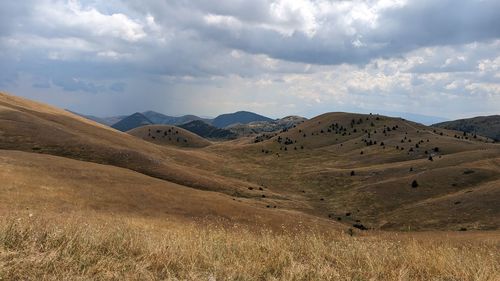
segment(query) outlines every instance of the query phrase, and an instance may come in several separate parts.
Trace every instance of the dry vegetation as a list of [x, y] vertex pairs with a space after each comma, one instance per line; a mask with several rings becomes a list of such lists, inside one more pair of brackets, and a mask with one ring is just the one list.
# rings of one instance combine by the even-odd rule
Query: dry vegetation
[[370, 280], [500, 280], [500, 207], [500, 146], [483, 137], [462, 135], [458, 132], [431, 128], [396, 118], [342, 113], [324, 114], [280, 133], [213, 144], [179, 130], [187, 141], [182, 149], [165, 128], [138, 128], [139, 138], [113, 130], [56, 108], [0, 93], [0, 280]]
[[2, 220], [0, 227], [0, 280], [180, 280], [492, 280], [500, 280], [500, 261], [498, 237], [480, 238], [471, 233], [455, 234], [412, 235], [403, 233], [360, 236], [356, 232], [353, 237], [341, 232], [323, 233], [312, 231], [289, 231], [285, 229], [278, 232], [252, 230], [244, 226], [222, 227], [216, 224], [204, 225], [189, 223], [153, 223], [141, 220], [104, 218], [91, 220], [80, 217], [52, 219], [38, 219], [25, 214]]

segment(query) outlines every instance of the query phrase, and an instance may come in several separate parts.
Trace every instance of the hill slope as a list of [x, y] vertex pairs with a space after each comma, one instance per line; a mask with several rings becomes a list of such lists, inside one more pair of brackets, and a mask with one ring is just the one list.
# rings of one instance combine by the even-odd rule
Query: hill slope
[[138, 127], [153, 124], [153, 122], [147, 118], [147, 117], [140, 113], [135, 113], [127, 117], [112, 125], [111, 127], [121, 131], [125, 132]]
[[277, 120], [269, 121], [256, 121], [245, 124], [236, 124], [228, 126], [227, 129], [233, 132], [239, 136], [250, 136], [261, 133], [268, 132], [274, 132], [283, 130], [291, 128], [307, 120], [306, 118], [298, 116], [288, 116]]
[[104, 214], [119, 214], [125, 217], [138, 217], [162, 219], [169, 218], [176, 218], [192, 220], [201, 219], [210, 220], [229, 216], [234, 222], [273, 227], [287, 221], [287, 216], [296, 216], [307, 222], [326, 226], [331, 224], [303, 214], [282, 210], [274, 210], [270, 212], [260, 203], [232, 200], [232, 196], [188, 188], [184, 186], [146, 176], [130, 170], [111, 166], [79, 161], [55, 156], [0, 149], [0, 175], [2, 182], [0, 189], [0, 213], [4, 214], [17, 210], [28, 211], [37, 216], [48, 216], [63, 212], [87, 214], [93, 212]]
[[207, 190], [212, 190], [232, 194], [250, 195], [248, 188], [256, 185], [225, 177], [213, 175], [208, 168], [218, 162], [218, 156], [201, 152], [193, 153], [168, 147], [157, 146], [125, 133], [121, 133], [111, 128], [59, 109], [35, 102], [5, 94], [0, 93], [0, 149], [7, 149], [48, 154], [97, 163], [117, 166], [133, 170], [154, 177], [191, 187]]
[[212, 125], [219, 128], [224, 128], [230, 125], [239, 123], [241, 124], [245, 124], [256, 121], [273, 121], [273, 119], [254, 113], [246, 111], [239, 111], [234, 113], [224, 114], [218, 116], [212, 121]]
[[[474, 138], [461, 136], [459, 132], [433, 128], [401, 119], [383, 116], [342, 113], [329, 113], [318, 116], [281, 133], [263, 133], [245, 145], [215, 145], [209, 149], [225, 156], [224, 170], [219, 173], [234, 175], [249, 180], [249, 175], [254, 175], [258, 181], [274, 191], [304, 203], [302, 210], [349, 224], [373, 228], [396, 229], [495, 229], [499, 227], [500, 208], [494, 203], [500, 199], [500, 146], [483, 137]], [[437, 214], [429, 210], [440, 210]], [[232, 172], [226, 170], [231, 166]]]
[[[360, 229], [421, 230], [498, 229], [500, 225], [500, 210], [497, 203], [500, 199], [500, 146], [483, 137], [463, 136], [460, 132], [429, 127], [401, 119], [383, 116], [342, 113], [329, 113], [321, 115], [280, 132], [264, 133], [255, 137], [216, 143], [206, 147], [195, 149], [156, 145], [53, 107], [0, 93], [0, 149], [23, 151], [34, 157], [41, 153], [123, 168], [141, 175], [141, 180], [129, 180], [129, 184], [135, 184], [148, 176], [160, 181], [198, 189], [218, 192], [234, 201], [240, 201], [271, 212], [275, 209], [314, 217], [323, 222], [328, 221], [334, 226], [339, 224]], [[101, 177], [109, 183], [115, 182], [126, 183], [112, 176], [114, 172]], [[18, 155], [28, 170], [32, 160]], [[32, 177], [37, 173], [27, 170], [24, 174]], [[17, 184], [13, 179], [5, 188]], [[7, 166], [5, 174], [15, 169]], [[290, 217], [287, 221], [295, 221], [295, 215]], [[63, 178], [64, 174], [51, 176]], [[50, 170], [50, 164], [42, 165]], [[56, 170], [62, 168], [53, 163]], [[86, 177], [94, 177], [91, 172]]]
[[500, 142], [500, 115], [493, 115], [491, 116], [483, 116], [465, 119], [450, 121], [438, 123], [431, 126], [435, 127], [454, 130], [485, 136], [493, 139]]
[[149, 126], [144, 126], [133, 129], [126, 132], [129, 134], [142, 139], [156, 144], [165, 145], [170, 145], [182, 147], [205, 147], [211, 144], [210, 142], [203, 138], [197, 135], [179, 127], [167, 125], [147, 125]]

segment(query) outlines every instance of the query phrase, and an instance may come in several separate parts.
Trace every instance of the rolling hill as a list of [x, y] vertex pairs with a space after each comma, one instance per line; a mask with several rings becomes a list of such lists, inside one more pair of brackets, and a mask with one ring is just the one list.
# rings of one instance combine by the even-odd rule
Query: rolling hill
[[254, 113], [246, 111], [239, 111], [234, 113], [224, 114], [218, 116], [212, 120], [212, 125], [219, 128], [224, 128], [230, 125], [237, 124], [246, 124], [251, 122], [260, 121], [273, 121], [273, 119]]
[[125, 217], [144, 217], [142, 218], [193, 220], [200, 219], [209, 220], [229, 217], [236, 222], [252, 225], [265, 225], [273, 227], [287, 221], [287, 217], [292, 215], [312, 223], [327, 226], [327, 222], [300, 213], [283, 210], [267, 211], [263, 203], [247, 202], [240, 200], [232, 200], [231, 196], [217, 193], [198, 190], [147, 176], [127, 169], [81, 161], [49, 155], [7, 150], [0, 149], [0, 175], [3, 183], [0, 187], [0, 213], [6, 214], [15, 210], [26, 210], [38, 216], [51, 216], [62, 212], [67, 215], [97, 212], [104, 214], [118, 214]]
[[500, 146], [483, 137], [463, 137], [456, 131], [433, 128], [401, 119], [383, 116], [342, 113], [327, 113], [304, 122], [283, 132], [275, 133], [264, 133], [255, 137], [245, 145], [237, 144], [230, 146], [215, 145], [209, 149], [226, 156], [224, 167], [233, 167], [231, 173], [226, 169], [219, 173], [235, 175], [249, 181], [252, 175], [258, 175], [258, 181], [279, 194], [285, 194], [304, 204], [302, 210], [349, 224], [378, 229], [419, 230], [430, 229], [497, 229], [500, 222], [498, 218], [500, 210], [495, 203], [500, 198]]
[[201, 152], [193, 153], [175, 149], [171, 147], [155, 145], [130, 135], [70, 113], [66, 111], [2, 93], [0, 97], [0, 149], [14, 150], [55, 155], [78, 160], [122, 167], [157, 178], [200, 189], [218, 191], [228, 194], [241, 194], [247, 196], [259, 196], [251, 193], [248, 187], [257, 187], [253, 184], [226, 177], [214, 175], [205, 167], [210, 167], [218, 162], [218, 156]]
[[[16, 192], [20, 195], [3, 197], [2, 202], [10, 202], [5, 206], [20, 206], [21, 198], [28, 198], [26, 202], [35, 202], [35, 198], [28, 194], [42, 190], [55, 201], [43, 208], [58, 208], [59, 189], [50, 188], [55, 186], [55, 181], [45, 183], [41, 175], [48, 175], [46, 181], [54, 180], [68, 183], [60, 187], [73, 194], [66, 198], [77, 198], [75, 192], [87, 192], [79, 189], [69, 189], [72, 185], [89, 187], [93, 180], [102, 180], [88, 194], [117, 193], [120, 186], [124, 187], [122, 198], [116, 204], [130, 205], [131, 210], [154, 215], [154, 210], [145, 207], [147, 201], [154, 206], [168, 203], [158, 199], [161, 188], [171, 188], [180, 192], [171, 195], [175, 200], [183, 200], [184, 193], [208, 198], [211, 207], [191, 209], [190, 204], [159, 208], [166, 214], [202, 216], [207, 215], [242, 222], [263, 222], [270, 213], [276, 211], [273, 223], [294, 223], [300, 217], [301, 221], [339, 228], [384, 229], [384, 230], [490, 230], [499, 228], [500, 208], [496, 205], [500, 198], [500, 146], [481, 136], [465, 136], [457, 131], [429, 127], [399, 118], [365, 114], [327, 113], [280, 131], [211, 144], [207, 146], [179, 147], [149, 141], [165, 135], [165, 129], [150, 125], [136, 130], [138, 138], [88, 120], [63, 110], [5, 94], [0, 95], [0, 148], [4, 177], [9, 179], [4, 192]], [[110, 198], [95, 203], [94, 210], [120, 210], [113, 206], [112, 195], [98, 195], [100, 198]], [[154, 182], [156, 196], [148, 197], [147, 185], [141, 183]], [[216, 206], [241, 208], [232, 212], [225, 209], [216, 209]], [[192, 143], [204, 141], [191, 134]], [[106, 184], [116, 184], [117, 187], [106, 189]], [[235, 205], [223, 203], [232, 200]], [[40, 182], [33, 175], [40, 175]]]
[[197, 135], [179, 127], [167, 125], [148, 125], [133, 129], [126, 132], [129, 134], [142, 139], [156, 144], [163, 145], [170, 145], [182, 147], [205, 147], [211, 144], [210, 142], [203, 138]]
[[301, 123], [307, 120], [306, 118], [298, 116], [288, 116], [277, 120], [269, 121], [256, 121], [245, 124], [236, 124], [230, 125], [226, 128], [239, 136], [250, 136], [266, 132], [274, 132], [288, 129]]
[[500, 141], [500, 115], [493, 115], [491, 116], [483, 116], [465, 119], [462, 119], [434, 124], [433, 127], [448, 129], [465, 132], [471, 134], [475, 134], [485, 136], [495, 140], [496, 141]]

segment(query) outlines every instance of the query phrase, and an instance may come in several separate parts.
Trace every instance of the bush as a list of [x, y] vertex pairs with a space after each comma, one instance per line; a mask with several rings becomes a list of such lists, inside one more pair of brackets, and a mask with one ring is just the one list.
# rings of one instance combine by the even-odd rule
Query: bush
[[418, 187], [419, 185], [417, 181], [415, 180], [413, 180], [412, 184], [411, 182], [411, 187], [414, 188]]

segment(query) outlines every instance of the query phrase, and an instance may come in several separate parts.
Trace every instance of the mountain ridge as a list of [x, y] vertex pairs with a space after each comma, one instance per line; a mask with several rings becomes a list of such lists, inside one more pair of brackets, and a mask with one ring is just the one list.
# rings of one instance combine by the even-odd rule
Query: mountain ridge
[[454, 120], [438, 123], [431, 125], [434, 127], [442, 128], [451, 129], [468, 133], [480, 135], [488, 137], [493, 139], [497, 142], [500, 141], [500, 115], [491, 115], [489, 116], [479, 116]]

